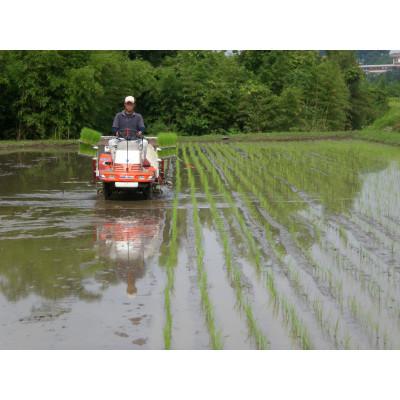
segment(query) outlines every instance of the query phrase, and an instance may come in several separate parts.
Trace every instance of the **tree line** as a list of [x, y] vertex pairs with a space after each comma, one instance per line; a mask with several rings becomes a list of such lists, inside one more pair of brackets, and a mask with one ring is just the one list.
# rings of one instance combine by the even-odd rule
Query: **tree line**
[[114, 114], [122, 109], [123, 98], [128, 94], [137, 98], [137, 111], [143, 114], [149, 135], [163, 131], [173, 131], [189, 135], [200, 135], [210, 133], [223, 133], [277, 131], [344, 130], [359, 129], [370, 123], [387, 109], [388, 92], [384, 86], [368, 81], [358, 66], [355, 51], [235, 51], [227, 52], [219, 51], [0, 51], [0, 139], [76, 138], [84, 125], [109, 135]]

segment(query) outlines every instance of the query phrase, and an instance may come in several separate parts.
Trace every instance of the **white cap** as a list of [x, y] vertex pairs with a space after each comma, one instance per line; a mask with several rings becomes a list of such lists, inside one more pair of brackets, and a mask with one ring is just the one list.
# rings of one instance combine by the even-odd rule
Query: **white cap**
[[125, 99], [125, 103], [135, 103], [135, 98], [132, 96], [127, 96]]

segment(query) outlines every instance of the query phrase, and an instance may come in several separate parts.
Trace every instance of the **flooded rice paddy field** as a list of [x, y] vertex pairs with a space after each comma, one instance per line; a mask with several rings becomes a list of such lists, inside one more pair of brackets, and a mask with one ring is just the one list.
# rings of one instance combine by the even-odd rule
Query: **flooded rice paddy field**
[[175, 185], [150, 202], [131, 196], [116, 197], [111, 201], [104, 201], [91, 182], [91, 160], [73, 150], [9, 151], [0, 154], [0, 349], [42, 348], [127, 349], [343, 349], [400, 349], [400, 152], [399, 148], [353, 141], [324, 142], [195, 144], [181, 146], [174, 167]]

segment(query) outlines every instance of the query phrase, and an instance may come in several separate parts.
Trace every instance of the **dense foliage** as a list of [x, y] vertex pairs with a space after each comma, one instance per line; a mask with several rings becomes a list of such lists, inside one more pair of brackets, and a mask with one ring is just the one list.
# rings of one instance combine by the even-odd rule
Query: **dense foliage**
[[0, 58], [0, 139], [77, 138], [83, 125], [109, 134], [114, 115], [121, 109], [124, 96], [131, 94], [138, 98], [137, 111], [143, 114], [149, 133], [154, 134], [160, 131], [176, 131], [184, 134], [197, 135], [214, 133], [256, 132], [290, 130], [316, 130], [323, 131], [361, 128], [382, 114], [387, 107], [387, 90], [367, 81], [359, 68], [355, 53], [347, 51], [245, 51], [229, 53], [210, 51], [1, 51]]
[[368, 74], [367, 78], [371, 86], [375, 86], [377, 88], [382, 92], [392, 97], [400, 97], [400, 69], [389, 71], [383, 74], [377, 74], [379, 75], [372, 74]]

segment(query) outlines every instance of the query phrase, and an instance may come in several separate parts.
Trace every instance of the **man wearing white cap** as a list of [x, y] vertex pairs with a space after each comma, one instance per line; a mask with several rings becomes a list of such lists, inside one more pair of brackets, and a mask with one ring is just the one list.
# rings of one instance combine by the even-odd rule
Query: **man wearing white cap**
[[112, 127], [113, 132], [118, 136], [125, 137], [127, 133], [131, 139], [142, 138], [145, 128], [143, 119], [142, 115], [134, 111], [136, 103], [135, 102], [135, 98], [132, 96], [126, 96], [124, 104], [124, 111], [117, 113], [114, 119]]
[[[125, 138], [129, 140], [143, 139], [143, 145], [144, 158], [146, 157], [147, 147], [147, 140], [144, 139], [143, 138], [143, 134], [145, 129], [143, 118], [141, 114], [134, 112], [136, 103], [134, 96], [126, 96], [124, 103], [124, 110], [116, 114], [112, 126], [112, 131], [117, 137], [121, 137]], [[109, 144], [115, 146], [117, 139], [112, 139]]]

